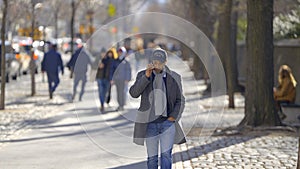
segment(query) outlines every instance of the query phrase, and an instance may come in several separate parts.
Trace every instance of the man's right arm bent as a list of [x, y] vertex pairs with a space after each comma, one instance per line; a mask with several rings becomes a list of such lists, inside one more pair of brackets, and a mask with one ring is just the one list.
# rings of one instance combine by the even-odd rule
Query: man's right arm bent
[[150, 82], [149, 78], [146, 77], [145, 72], [146, 71], [141, 71], [143, 72], [139, 72], [136, 79], [136, 80], [132, 87], [131, 85], [129, 92], [130, 94], [133, 98], [138, 98], [142, 93]]

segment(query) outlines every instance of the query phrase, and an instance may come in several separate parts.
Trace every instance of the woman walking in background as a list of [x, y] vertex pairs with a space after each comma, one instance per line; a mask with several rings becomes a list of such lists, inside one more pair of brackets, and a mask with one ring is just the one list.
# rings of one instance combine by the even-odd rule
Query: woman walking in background
[[104, 111], [104, 102], [106, 101], [106, 97], [109, 89], [110, 88], [111, 72], [111, 65], [113, 61], [114, 55], [114, 53], [110, 49], [107, 53], [102, 56], [101, 55], [101, 60], [98, 66], [97, 75], [96, 73], [96, 78], [98, 86], [98, 91], [100, 102], [101, 107], [100, 108], [101, 111]]

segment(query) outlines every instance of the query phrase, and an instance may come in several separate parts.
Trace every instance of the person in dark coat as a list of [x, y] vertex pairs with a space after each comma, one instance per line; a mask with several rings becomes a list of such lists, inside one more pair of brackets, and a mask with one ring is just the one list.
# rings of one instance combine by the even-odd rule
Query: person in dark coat
[[60, 69], [63, 76], [64, 72], [64, 69], [62, 60], [61, 56], [56, 50], [57, 46], [54, 44], [52, 44], [49, 51], [46, 53], [43, 59], [42, 64], [42, 72], [46, 72], [47, 73], [49, 89], [49, 95], [51, 100], [53, 97], [53, 93], [56, 89], [59, 84], [60, 80], [59, 79], [59, 71]]
[[172, 149], [174, 143], [179, 144], [186, 142], [184, 133], [180, 125], [179, 121], [185, 105], [185, 99], [182, 93], [181, 76], [175, 72], [170, 70], [166, 65], [167, 53], [161, 49], [155, 49], [150, 58], [152, 63], [148, 64], [146, 70], [140, 71], [137, 75], [135, 83], [131, 87], [129, 91], [130, 95], [134, 98], [142, 97], [141, 98], [140, 106], [137, 113], [134, 129], [134, 144], [143, 145], [146, 141], [147, 153], [148, 156], [147, 163], [148, 168], [158, 168], [158, 154], [159, 146], [160, 144], [161, 168], [170, 169], [172, 165]]
[[99, 110], [104, 111], [104, 102], [106, 101], [106, 97], [109, 89], [110, 87], [110, 83], [111, 79], [110, 75], [111, 65], [113, 61], [114, 55], [112, 51], [110, 50], [105, 54], [104, 55], [102, 59], [101, 57], [101, 60], [98, 66], [96, 77], [97, 82], [98, 86], [98, 92], [101, 106]]

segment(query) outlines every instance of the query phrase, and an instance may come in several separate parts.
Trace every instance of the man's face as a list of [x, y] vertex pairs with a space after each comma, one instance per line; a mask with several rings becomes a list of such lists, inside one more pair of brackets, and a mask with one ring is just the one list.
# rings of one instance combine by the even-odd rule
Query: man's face
[[164, 67], [166, 63], [167, 62], [163, 62], [163, 63], [158, 60], [153, 60], [152, 63], [154, 66], [154, 70], [158, 72], [159, 72], [164, 69]]

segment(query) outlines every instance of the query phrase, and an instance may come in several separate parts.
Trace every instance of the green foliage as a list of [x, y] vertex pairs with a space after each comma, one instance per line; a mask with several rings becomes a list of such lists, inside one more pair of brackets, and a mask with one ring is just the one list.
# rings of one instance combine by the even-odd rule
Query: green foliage
[[286, 15], [282, 14], [281, 14], [278, 16], [274, 17], [274, 24], [273, 22], [274, 30], [274, 38], [276, 39], [295, 38], [299, 38], [300, 36], [300, 8], [299, 6], [298, 10], [293, 10], [287, 14]]
[[[299, 5], [298, 9], [291, 10], [288, 14], [281, 14], [279, 15], [274, 17], [273, 24], [274, 39], [279, 40], [277, 39], [281, 39], [300, 38], [300, 7]], [[240, 41], [244, 41], [246, 36], [247, 26], [247, 19], [244, 17], [239, 17], [237, 25], [238, 25], [237, 40]]]
[[237, 39], [238, 41], [242, 41], [245, 40], [247, 28], [247, 19], [245, 18], [239, 18], [237, 22], [238, 29], [237, 34]]

